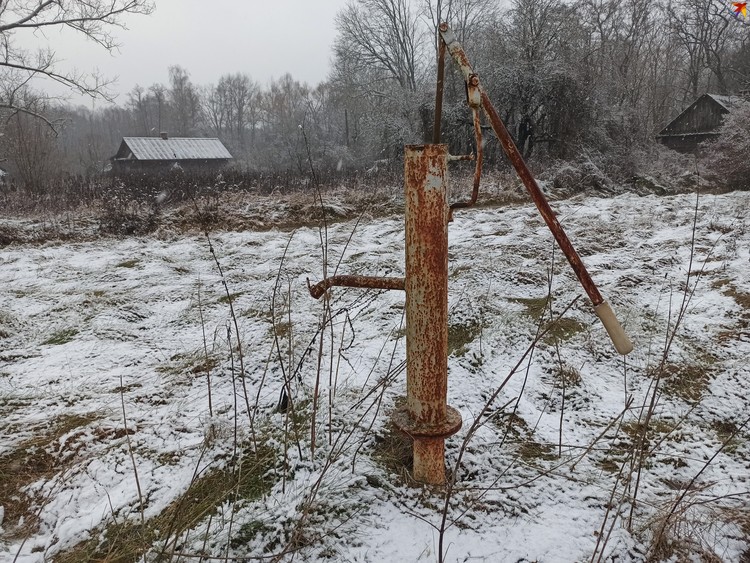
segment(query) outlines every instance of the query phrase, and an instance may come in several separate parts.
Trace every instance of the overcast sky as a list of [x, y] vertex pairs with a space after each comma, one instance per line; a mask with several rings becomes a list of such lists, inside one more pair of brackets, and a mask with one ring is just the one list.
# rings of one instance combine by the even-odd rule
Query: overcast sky
[[[46, 37], [67, 68], [74, 67], [84, 72], [96, 68], [107, 77], [119, 77], [118, 83], [112, 90], [120, 95], [116, 103], [123, 105], [126, 101], [126, 94], [137, 84], [146, 87], [154, 83], [168, 83], [168, 66], [178, 64], [187, 69], [193, 82], [198, 85], [216, 83], [220, 76], [228, 73], [243, 72], [264, 85], [288, 72], [297, 80], [313, 85], [325, 80], [329, 69], [335, 32], [334, 17], [345, 5], [347, 0], [155, 0], [156, 10], [151, 16], [127, 16], [128, 30], [115, 30], [122, 48], [112, 56], [93, 42], [71, 37], [69, 33], [47, 32]], [[70, 102], [91, 105], [90, 99], [73, 96]], [[27, 48], [35, 45], [26, 40]], [[37, 43], [41, 38], [31, 39]]]

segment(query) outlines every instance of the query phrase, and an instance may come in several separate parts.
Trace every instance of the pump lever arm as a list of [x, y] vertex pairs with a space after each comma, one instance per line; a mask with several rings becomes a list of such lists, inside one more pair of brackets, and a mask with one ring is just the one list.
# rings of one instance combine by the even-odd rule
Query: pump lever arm
[[460, 68], [468, 87], [474, 87], [478, 92], [482, 107], [500, 143], [562, 251], [565, 255], [583, 288], [591, 300], [597, 315], [600, 319], [619, 353], [625, 355], [632, 351], [633, 345], [617, 319], [611, 307], [603, 298], [547, 201], [485, 91], [481, 87], [478, 76], [474, 72], [463, 49], [446, 23], [441, 23], [439, 28], [441, 37], [453, 59]]

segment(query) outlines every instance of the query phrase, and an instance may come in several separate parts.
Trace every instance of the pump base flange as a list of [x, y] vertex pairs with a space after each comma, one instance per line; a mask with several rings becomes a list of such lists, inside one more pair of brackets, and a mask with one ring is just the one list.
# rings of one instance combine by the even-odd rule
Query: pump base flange
[[453, 407], [446, 406], [446, 416], [443, 422], [438, 424], [430, 424], [414, 422], [409, 413], [407, 406], [405, 405], [396, 410], [392, 416], [392, 420], [398, 429], [413, 438], [446, 438], [458, 432], [462, 426], [462, 418], [459, 412]]

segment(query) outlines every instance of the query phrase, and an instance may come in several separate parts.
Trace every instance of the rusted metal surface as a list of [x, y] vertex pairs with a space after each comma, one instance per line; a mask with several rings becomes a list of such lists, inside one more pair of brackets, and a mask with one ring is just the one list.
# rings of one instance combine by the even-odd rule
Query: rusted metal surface
[[443, 446], [445, 437], [457, 431], [461, 425], [461, 418], [457, 411], [447, 406], [447, 330], [448, 262], [447, 245], [448, 239], [447, 168], [447, 145], [410, 145], [405, 148], [405, 179], [406, 283], [407, 400], [405, 409], [395, 415], [394, 420], [399, 428], [414, 437], [414, 477], [419, 481], [432, 484], [442, 484], [445, 480]]
[[414, 439], [427, 438], [446, 438], [458, 432], [462, 425], [462, 419], [460, 414], [457, 410], [446, 404], [446, 414], [444, 419], [432, 424], [421, 422], [416, 422], [410, 414], [408, 404], [395, 410], [392, 416], [393, 421], [399, 429]]
[[330, 287], [337, 286], [360, 288], [398, 290], [405, 290], [405, 282], [404, 278], [396, 278], [350, 275], [335, 275], [327, 278], [313, 285], [308, 282], [308, 288], [311, 296], [317, 299], [323, 296]]
[[454, 33], [449, 27], [447, 23], [443, 22], [439, 28], [441, 36], [446, 45], [447, 49], [454, 61], [459, 67], [464, 77], [465, 82], [468, 84], [472, 75], [476, 76], [466, 54], [457, 40]]
[[418, 482], [435, 485], [442, 485], [445, 481], [445, 443], [443, 438], [425, 438], [421, 439], [415, 439], [413, 445], [413, 478]]
[[405, 200], [406, 278], [392, 278], [340, 275], [329, 277], [314, 285], [307, 284], [313, 298], [320, 298], [331, 286], [406, 290], [407, 401], [405, 406], [395, 412], [393, 419], [396, 425], [414, 439], [414, 479], [427, 484], [443, 484], [445, 480], [444, 439], [458, 431], [462, 424], [460, 413], [447, 405], [448, 235], [447, 170], [448, 154], [446, 144], [409, 145], [405, 149]]
[[405, 148], [405, 177], [406, 319], [407, 349], [407, 402], [410, 414], [416, 423], [434, 424], [444, 419], [447, 389], [447, 370], [447, 299], [448, 261], [447, 252], [448, 230], [448, 207], [446, 199], [447, 149], [446, 145], [412, 145]]
[[474, 72], [463, 49], [456, 39], [454, 33], [446, 26], [441, 26], [440, 31], [449, 52], [461, 70], [468, 85], [474, 85], [480, 94], [481, 104], [500, 143], [543, 218], [570, 264], [585, 291], [595, 306], [600, 305], [604, 300], [570, 241], [542, 193], [501, 119], [492, 104], [488, 96], [481, 87], [478, 76]]

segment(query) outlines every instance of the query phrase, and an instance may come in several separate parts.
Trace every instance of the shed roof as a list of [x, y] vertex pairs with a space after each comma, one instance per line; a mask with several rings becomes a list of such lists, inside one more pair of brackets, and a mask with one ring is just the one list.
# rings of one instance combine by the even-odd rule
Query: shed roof
[[138, 160], [199, 160], [232, 159], [231, 155], [218, 138], [169, 138], [165, 139], [160, 137], [124, 137], [115, 159], [129, 158], [127, 152], [132, 153], [132, 158]]
[[707, 95], [720, 105], [726, 109], [727, 111], [731, 111], [732, 107], [737, 104], [738, 100], [737, 96], [733, 96], [713, 94], [708, 93]]
[[[712, 125], [708, 131], [703, 130], [691, 131], [679, 130], [675, 131], [675, 127], [678, 127], [681, 123], [685, 124], [690, 115], [699, 107], [704, 100], [708, 100], [719, 108], [719, 112], [723, 114], [732, 111], [733, 107], [741, 100], [736, 96], [730, 96], [706, 93], [699, 97], [676, 117], [667, 124], [656, 136], [658, 138], [673, 136], [678, 136], [682, 137], [689, 134], [695, 134], [702, 135], [713, 130], [718, 126], [718, 122]], [[694, 124], [687, 124], [692, 128]]]

